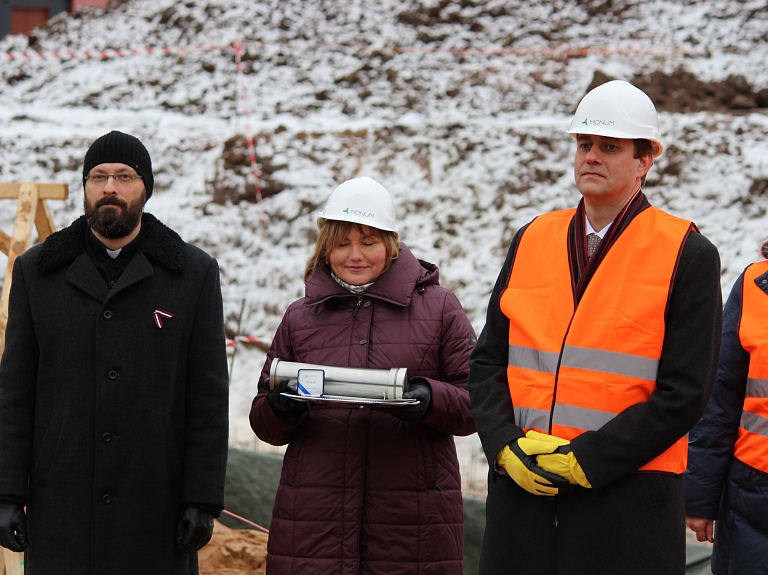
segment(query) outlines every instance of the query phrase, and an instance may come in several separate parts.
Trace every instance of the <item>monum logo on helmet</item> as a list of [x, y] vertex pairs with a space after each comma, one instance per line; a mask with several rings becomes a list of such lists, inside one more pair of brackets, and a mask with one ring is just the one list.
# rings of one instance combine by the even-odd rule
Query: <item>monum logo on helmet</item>
[[580, 123], [586, 126], [614, 126], [615, 122], [611, 120], [592, 120], [586, 119]]
[[375, 217], [373, 213], [369, 213], [349, 208], [345, 208], [342, 212], [348, 215], [359, 216], [365, 218], [373, 218]]
[[394, 202], [388, 191], [379, 183], [369, 177], [360, 177], [343, 182], [333, 191], [319, 216], [326, 219], [344, 221], [365, 225], [386, 231], [398, 232]]
[[[598, 86], [585, 95], [579, 104], [568, 132], [576, 138], [580, 134], [587, 134], [626, 139], [645, 139], [651, 141], [653, 158], [659, 157], [663, 151], [663, 145], [660, 140], [658, 115], [653, 103], [645, 93], [626, 81], [614, 80]], [[584, 118], [580, 122], [577, 118]]]

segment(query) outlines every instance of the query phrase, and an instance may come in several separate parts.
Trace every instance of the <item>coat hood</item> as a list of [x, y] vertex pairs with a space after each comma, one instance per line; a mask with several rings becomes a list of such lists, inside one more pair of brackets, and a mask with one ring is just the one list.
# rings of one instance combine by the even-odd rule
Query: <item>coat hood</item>
[[[174, 273], [178, 274], [183, 271], [186, 257], [185, 243], [178, 234], [163, 224], [151, 214], [143, 213], [140, 240], [140, 248], [148, 260], [165, 268]], [[85, 216], [81, 216], [69, 226], [58, 231], [49, 236], [41, 247], [38, 260], [38, 270], [43, 274], [55, 271], [71, 264], [85, 249], [85, 234], [88, 226]]]
[[[428, 285], [439, 285], [439, 268], [434, 264], [416, 259], [406, 245], [401, 243], [399, 256], [393, 263], [389, 269], [377, 279], [364, 295], [384, 300], [397, 305], [408, 306], [415, 289], [421, 289]], [[305, 305], [315, 305], [334, 297], [355, 297], [340, 285], [324, 270], [318, 269], [306, 281]]]

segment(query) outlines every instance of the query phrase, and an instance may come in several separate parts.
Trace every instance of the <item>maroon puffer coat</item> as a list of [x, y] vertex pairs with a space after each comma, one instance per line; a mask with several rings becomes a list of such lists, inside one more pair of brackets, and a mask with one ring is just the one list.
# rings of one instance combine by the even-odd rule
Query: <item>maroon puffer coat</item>
[[[387, 574], [462, 575], [463, 517], [460, 473], [452, 435], [467, 435], [475, 432], [467, 391], [468, 359], [476, 337], [456, 296], [438, 285], [438, 271], [435, 265], [418, 261], [404, 245], [399, 257], [362, 297], [349, 293], [322, 270], [312, 275], [306, 284], [306, 296], [289, 306], [268, 353], [250, 415], [251, 426], [259, 438], [277, 446], [289, 443], [275, 502], [268, 545], [267, 570], [269, 575]], [[286, 360], [337, 366], [373, 368], [408, 367], [410, 377], [425, 377], [432, 388], [432, 407], [419, 422], [405, 422], [385, 412], [367, 408], [314, 404], [293, 426], [277, 416], [268, 403], [265, 384], [274, 357]]]

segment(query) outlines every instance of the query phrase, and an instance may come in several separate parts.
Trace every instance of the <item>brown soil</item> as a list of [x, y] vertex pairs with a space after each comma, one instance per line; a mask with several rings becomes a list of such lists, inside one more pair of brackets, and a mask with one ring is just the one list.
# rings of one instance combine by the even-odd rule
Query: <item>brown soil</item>
[[[768, 89], [755, 90], [743, 76], [732, 75], [722, 81], [706, 82], [699, 79], [692, 73], [681, 68], [669, 75], [658, 71], [645, 75], [636, 75], [630, 82], [648, 94], [659, 111], [690, 113], [705, 111], [740, 114], [764, 110], [768, 105]], [[587, 91], [614, 78], [598, 70], [594, 75], [593, 80]]]
[[267, 534], [252, 530], [237, 530], [229, 528], [216, 521], [213, 536], [210, 542], [198, 552], [200, 575], [264, 575], [267, 546]]
[[[255, 187], [250, 181], [252, 170], [249, 151], [246, 137], [240, 134], [231, 138], [225, 142], [222, 155], [216, 166], [216, 175], [212, 181], [208, 182], [209, 187], [213, 194], [213, 201], [218, 204], [223, 205], [229, 202], [236, 205], [243, 201], [255, 204], [258, 200]], [[284, 190], [287, 186], [278, 180], [274, 174], [286, 168], [288, 164], [274, 164], [271, 157], [262, 155], [258, 156], [258, 164], [259, 186], [262, 198], [267, 198]], [[262, 139], [269, 141], [269, 134], [258, 134], [256, 138], [255, 146]]]

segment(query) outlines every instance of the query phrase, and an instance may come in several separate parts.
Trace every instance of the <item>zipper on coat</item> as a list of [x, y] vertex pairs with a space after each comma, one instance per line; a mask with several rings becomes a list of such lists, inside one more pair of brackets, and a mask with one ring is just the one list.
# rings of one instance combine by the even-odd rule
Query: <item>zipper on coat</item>
[[362, 299], [362, 295], [360, 295], [359, 297], [358, 295], [358, 300], [356, 305], [353, 311], [353, 317], [355, 317], [362, 303], [363, 297]]

